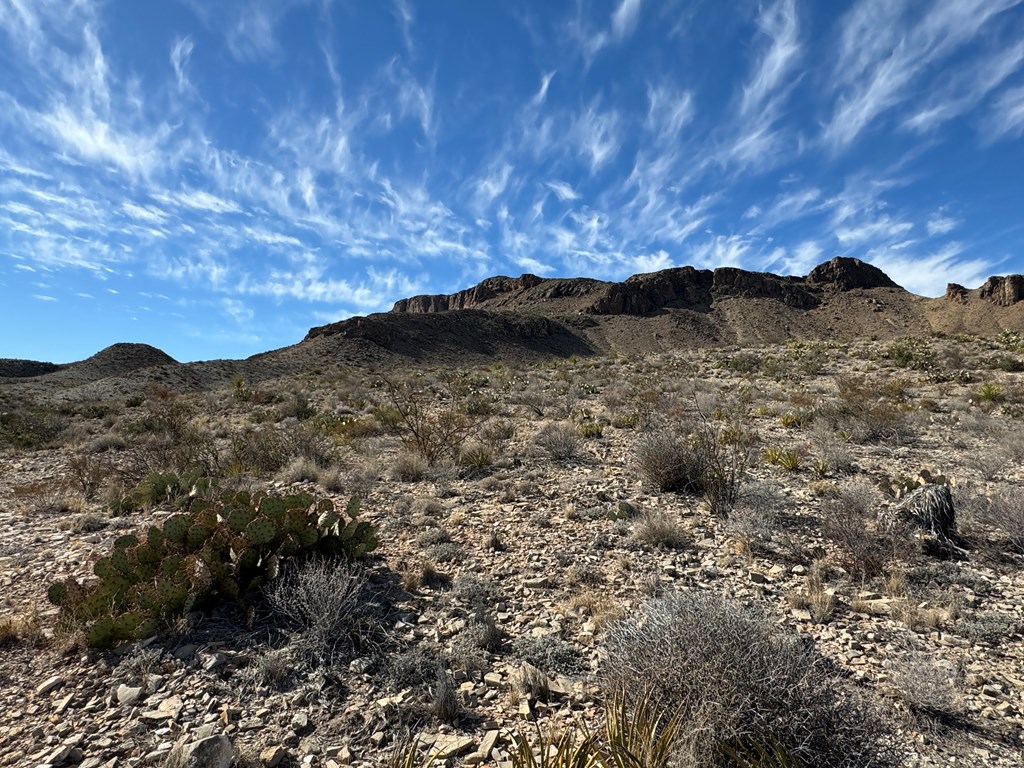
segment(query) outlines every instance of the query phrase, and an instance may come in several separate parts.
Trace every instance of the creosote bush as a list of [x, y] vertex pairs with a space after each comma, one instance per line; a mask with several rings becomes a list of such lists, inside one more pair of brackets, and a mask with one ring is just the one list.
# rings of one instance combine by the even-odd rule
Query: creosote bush
[[581, 436], [577, 430], [572, 424], [560, 422], [546, 424], [534, 439], [535, 445], [549, 457], [557, 461], [577, 459], [581, 453]]
[[688, 423], [678, 424], [642, 435], [635, 444], [634, 453], [639, 470], [650, 482], [663, 491], [695, 494], [703, 497], [713, 515], [726, 517], [737, 501], [750, 459], [754, 441], [753, 435], [740, 424], [726, 419], [708, 419], [699, 408], [697, 418]]
[[787, 750], [807, 768], [882, 768], [899, 764], [891, 734], [879, 712], [844, 684], [838, 673], [821, 657], [807, 638], [780, 634], [772, 621], [712, 593], [675, 593], [647, 602], [638, 613], [609, 628], [606, 644], [608, 657], [603, 670], [609, 690], [620, 690], [630, 705], [648, 700], [663, 711], [676, 713], [679, 723], [676, 765], [691, 767], [728, 765], [719, 752], [719, 747], [740, 744], [748, 738], [763, 744], [776, 744]]
[[434, 384], [416, 378], [397, 383], [386, 378], [382, 380], [383, 391], [399, 429], [401, 438], [407, 449], [421, 456], [428, 464], [433, 465], [444, 460], [455, 461], [462, 446], [479, 432], [481, 426], [489, 414], [481, 414], [465, 407], [467, 393], [459, 381], [450, 377]]
[[347, 562], [314, 558], [286, 572], [267, 593], [271, 606], [297, 629], [296, 648], [315, 666], [328, 667], [340, 661], [346, 661], [372, 644], [381, 624], [379, 617], [373, 614], [371, 601], [367, 595], [367, 578], [360, 568]]
[[845, 555], [844, 566], [852, 574], [861, 578], [871, 578], [882, 574], [897, 557], [911, 557], [914, 550], [913, 540], [909, 533], [900, 526], [884, 527], [879, 524], [878, 513], [881, 497], [880, 491], [865, 480], [852, 480], [840, 486], [833, 497], [827, 500], [824, 505], [823, 533], [840, 547]]

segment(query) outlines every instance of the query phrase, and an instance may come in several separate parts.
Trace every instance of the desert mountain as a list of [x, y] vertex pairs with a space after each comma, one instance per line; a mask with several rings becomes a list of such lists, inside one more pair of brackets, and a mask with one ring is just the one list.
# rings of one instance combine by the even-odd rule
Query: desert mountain
[[383, 370], [413, 362], [427, 365], [467, 364], [491, 360], [516, 361], [614, 352], [632, 355], [705, 346], [754, 345], [799, 340], [891, 339], [906, 336], [925, 336], [935, 332], [992, 335], [1006, 329], [1024, 332], [1024, 276], [993, 276], [975, 290], [951, 283], [944, 297], [930, 299], [907, 292], [876, 267], [854, 258], [836, 258], [818, 265], [804, 278], [726, 268], [711, 270], [683, 267], [636, 275], [618, 283], [585, 278], [491, 277], [471, 288], [451, 294], [415, 296], [398, 301], [390, 312], [352, 318], [311, 329], [301, 343], [242, 359], [180, 364], [159, 350], [144, 344], [116, 344], [83, 361], [63, 366], [23, 360], [0, 360], [0, 381], [8, 394], [49, 392], [75, 398], [125, 395], [140, 391], [148, 382], [159, 381], [181, 392], [225, 385], [236, 374], [252, 382], [334, 365]]

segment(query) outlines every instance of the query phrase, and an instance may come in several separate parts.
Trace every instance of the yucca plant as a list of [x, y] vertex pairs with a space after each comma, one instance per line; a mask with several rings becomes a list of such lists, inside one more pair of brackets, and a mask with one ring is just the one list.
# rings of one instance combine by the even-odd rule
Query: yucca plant
[[670, 716], [655, 706], [650, 694], [642, 696], [632, 708], [628, 706], [625, 695], [617, 690], [605, 705], [605, 742], [603, 751], [607, 768], [667, 768], [679, 736], [680, 722], [677, 715]]
[[523, 736], [515, 736], [510, 758], [513, 768], [604, 768], [604, 763], [594, 737], [583, 729], [567, 729], [557, 733], [539, 734], [536, 750], [531, 747], [528, 739]]

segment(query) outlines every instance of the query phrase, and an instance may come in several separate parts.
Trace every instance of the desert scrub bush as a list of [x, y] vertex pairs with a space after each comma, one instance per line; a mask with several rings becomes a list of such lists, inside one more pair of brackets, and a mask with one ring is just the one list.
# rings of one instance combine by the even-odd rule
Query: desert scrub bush
[[689, 544], [690, 538], [682, 526], [677, 516], [662, 510], [647, 510], [637, 518], [633, 528], [633, 537], [637, 542], [658, 549], [683, 549]]
[[992, 368], [1009, 373], [1015, 373], [1024, 372], [1024, 360], [1010, 355], [1000, 355], [994, 357], [989, 360], [989, 364]]
[[972, 402], [976, 402], [982, 405], [994, 405], [1003, 402], [1006, 398], [1006, 392], [1004, 387], [999, 381], [988, 381], [982, 383], [974, 392], [971, 396]]
[[838, 390], [838, 397], [834, 402], [820, 404], [817, 414], [835, 432], [842, 432], [857, 442], [872, 442], [885, 441], [905, 442], [911, 439], [916, 431], [911, 423], [909, 411], [888, 399], [880, 396], [877, 386], [862, 377], [852, 376], [837, 376], [835, 380]]
[[948, 722], [956, 720], [962, 709], [958, 687], [963, 673], [947, 662], [941, 662], [924, 655], [893, 661], [890, 666], [890, 682], [901, 700], [909, 709], [913, 715], [922, 716], [928, 719]]
[[278, 471], [275, 477], [278, 481], [288, 484], [292, 484], [302, 482], [315, 482], [319, 479], [321, 470], [316, 464], [308, 459], [300, 457], [293, 457], [288, 464]]
[[381, 383], [383, 395], [397, 414], [401, 427], [401, 438], [407, 449], [418, 454], [431, 465], [443, 460], [455, 460], [459, 449], [467, 440], [477, 434], [487, 415], [468, 414], [463, 406], [464, 390], [455, 379], [450, 377], [432, 385], [422, 379], [408, 379], [398, 383], [384, 377]]
[[554, 422], [545, 425], [535, 437], [534, 442], [538, 449], [550, 458], [557, 461], [564, 461], [578, 458], [582, 452], [581, 436], [577, 430], [572, 424], [565, 422]]
[[899, 528], [884, 529], [879, 525], [877, 512], [882, 501], [880, 491], [865, 480], [853, 480], [839, 486], [833, 496], [823, 503], [824, 518], [822, 528], [823, 534], [837, 544], [843, 552], [843, 565], [852, 575], [869, 579], [882, 574], [898, 556], [908, 556], [912, 550], [910, 538]]
[[457, 464], [462, 467], [469, 469], [484, 469], [491, 466], [494, 462], [494, 451], [488, 444], [475, 440], [471, 440], [460, 448], [457, 455]]
[[667, 429], [643, 433], [634, 445], [634, 458], [638, 468], [645, 479], [660, 490], [665, 492], [698, 493], [703, 489], [702, 478], [702, 462], [696, 452], [692, 450], [689, 437], [682, 429]]
[[1024, 495], [1020, 491], [996, 494], [987, 499], [978, 499], [974, 507], [973, 514], [977, 521], [998, 531], [1004, 535], [1006, 544], [1010, 550], [1019, 553], [1024, 553]]
[[777, 487], [764, 483], [750, 483], [743, 488], [735, 505], [728, 518], [726, 529], [734, 538], [741, 553], [763, 553], [769, 548], [779, 528], [779, 513], [784, 505], [784, 499]]
[[311, 405], [307, 392], [299, 390], [295, 390], [291, 394], [284, 402], [280, 404], [276, 410], [276, 421], [282, 421], [289, 418], [293, 418], [299, 421], [304, 421], [313, 417], [317, 414], [316, 408]]
[[634, 455], [641, 473], [661, 490], [696, 494], [703, 497], [713, 515], [725, 517], [736, 501], [749, 464], [754, 443], [754, 435], [741, 424], [729, 419], [723, 410], [715, 409], [721, 418], [709, 419], [698, 406], [697, 417], [687, 422], [678, 423], [656, 433], [645, 434], [634, 444]]
[[44, 640], [43, 626], [37, 609], [19, 614], [0, 616], [0, 651], [19, 646], [35, 647], [42, 644]]
[[391, 465], [389, 473], [392, 479], [402, 482], [417, 482], [425, 478], [430, 470], [427, 460], [417, 453], [404, 451], [397, 455]]
[[695, 767], [730, 765], [720, 754], [721, 745], [734, 745], [748, 739], [785, 748], [806, 768], [881, 768], [901, 764], [890, 731], [875, 705], [845, 686], [838, 671], [819, 655], [808, 637], [780, 634], [773, 621], [714, 594], [676, 592], [647, 602], [632, 616], [609, 628], [605, 644], [608, 656], [604, 668], [606, 689], [621, 691], [628, 704], [647, 700], [660, 711], [677, 713], [679, 727], [675, 764]]
[[554, 636], [543, 636], [521, 635], [513, 642], [511, 651], [513, 656], [532, 665], [548, 674], [559, 674], [572, 677], [582, 675], [586, 670], [583, 655], [577, 647]]
[[0, 413], [0, 447], [7, 447], [30, 450], [40, 448], [57, 441], [67, 428], [70, 422], [68, 418], [55, 411], [39, 407], [25, 407]]
[[111, 553], [92, 564], [98, 581], [84, 585], [72, 578], [51, 584], [47, 598], [60, 608], [59, 624], [83, 629], [89, 646], [104, 649], [123, 641], [149, 637], [189, 611], [229, 600], [243, 601], [251, 586], [276, 578], [283, 562], [301, 552], [359, 557], [377, 548], [375, 527], [359, 518], [359, 499], [354, 497], [340, 514], [329, 499], [316, 500], [307, 495], [279, 497], [241, 492], [214, 499], [192, 499], [187, 512], [168, 516], [161, 526], [151, 526], [143, 533], [117, 537]]
[[1004, 330], [997, 336], [996, 341], [1002, 348], [1008, 351], [1024, 353], [1024, 335], [1018, 332], [1008, 330]]
[[935, 365], [936, 354], [926, 340], [919, 338], [907, 337], [895, 341], [888, 345], [882, 353], [882, 357], [898, 367], [924, 371], [928, 370]]
[[380, 640], [384, 609], [367, 588], [367, 577], [359, 567], [344, 561], [335, 561], [313, 558], [289, 570], [267, 591], [268, 600], [273, 609], [298, 631], [292, 644], [312, 666], [328, 668], [376, 648]]
[[84, 499], [89, 500], [95, 497], [97, 493], [112, 477], [114, 473], [114, 467], [111, 461], [94, 453], [84, 452], [77, 452], [68, 459], [68, 474], [80, 491]]

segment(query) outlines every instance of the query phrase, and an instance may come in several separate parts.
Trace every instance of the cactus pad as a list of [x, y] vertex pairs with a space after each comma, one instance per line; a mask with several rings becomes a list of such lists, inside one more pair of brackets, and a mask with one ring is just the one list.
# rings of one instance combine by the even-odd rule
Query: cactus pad
[[59, 606], [64, 605], [68, 597], [69, 593], [68, 585], [64, 582], [55, 582], [48, 587], [47, 596], [49, 601], [53, 604]]
[[99, 617], [89, 628], [86, 633], [86, 641], [89, 646], [95, 648], [107, 648], [111, 646], [115, 639], [115, 628], [113, 619], [109, 617]]
[[238, 508], [230, 511], [226, 519], [229, 526], [235, 533], [241, 533], [245, 531], [248, 525], [252, 522], [255, 517], [255, 512], [249, 508]]
[[139, 542], [138, 538], [133, 535], [124, 535], [117, 538], [114, 542], [114, 547], [115, 551], [123, 551], [138, 544]]
[[254, 520], [246, 527], [246, 535], [254, 546], [262, 546], [268, 544], [274, 539], [277, 534], [276, 528], [271, 521], [261, 517]]
[[110, 557], [106, 557], [98, 559], [93, 567], [93, 573], [98, 577], [102, 579], [110, 578], [116, 575], [119, 571], [114, 564]]
[[191, 524], [189, 517], [179, 514], [170, 517], [164, 522], [163, 529], [164, 536], [171, 541], [179, 544], [184, 542]]
[[212, 527], [205, 523], [196, 523], [190, 527], [186, 535], [186, 544], [189, 550], [194, 550], [199, 549], [207, 542], [213, 531]]

